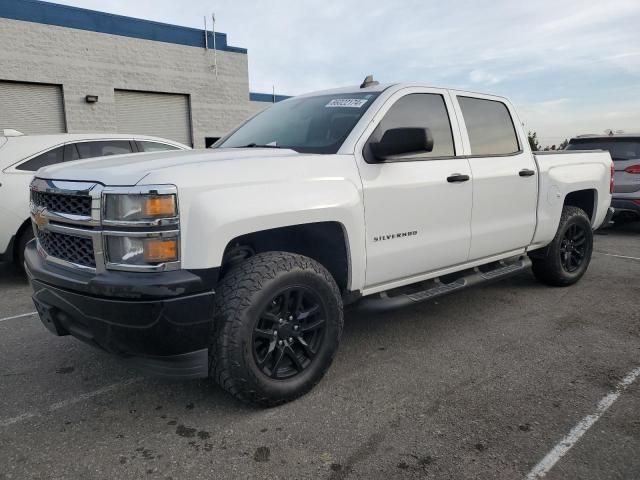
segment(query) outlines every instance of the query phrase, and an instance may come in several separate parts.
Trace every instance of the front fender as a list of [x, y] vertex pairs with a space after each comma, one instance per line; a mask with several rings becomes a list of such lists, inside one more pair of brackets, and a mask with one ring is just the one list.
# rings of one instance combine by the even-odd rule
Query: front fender
[[351, 266], [351, 284], [349, 288], [353, 290], [360, 288], [364, 281], [365, 260], [364, 225], [362, 194], [358, 185], [345, 178], [317, 178], [303, 181], [283, 181], [224, 186], [218, 186], [208, 190], [196, 190], [180, 189], [181, 212], [182, 258], [183, 268], [191, 269], [216, 267], [220, 266], [225, 249], [229, 242], [238, 236], [274, 228], [319, 222], [339, 222], [344, 229]]

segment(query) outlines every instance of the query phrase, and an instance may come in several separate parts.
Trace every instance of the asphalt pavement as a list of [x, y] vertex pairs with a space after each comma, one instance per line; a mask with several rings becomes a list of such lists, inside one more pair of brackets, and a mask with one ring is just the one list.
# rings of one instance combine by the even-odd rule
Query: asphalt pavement
[[[594, 421], [544, 473], [547, 479], [640, 479], [640, 378], [620, 388], [626, 377], [640, 367], [640, 222], [605, 230], [596, 235], [595, 252], [589, 270], [581, 282], [569, 288], [550, 288], [537, 283], [529, 272], [498, 283], [482, 286], [409, 308], [381, 314], [347, 313], [341, 349], [325, 379], [309, 394], [293, 403], [267, 410], [245, 407], [209, 381], [164, 382], [142, 376], [124, 362], [69, 337], [52, 337], [33, 313], [28, 283], [8, 265], [0, 265], [0, 479], [184, 479], [268, 478], [298, 479], [457, 478], [523, 479], [586, 418]], [[615, 401], [596, 417], [599, 405], [606, 397]]]

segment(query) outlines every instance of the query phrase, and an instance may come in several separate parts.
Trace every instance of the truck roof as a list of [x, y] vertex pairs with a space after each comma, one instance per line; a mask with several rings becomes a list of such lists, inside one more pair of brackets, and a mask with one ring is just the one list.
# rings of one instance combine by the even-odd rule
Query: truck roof
[[461, 90], [439, 86], [416, 82], [416, 83], [409, 82], [405, 83], [382, 83], [368, 86], [363, 88], [359, 85], [354, 85], [306, 93], [290, 98], [299, 98], [323, 95], [344, 94], [359, 92], [372, 92], [379, 93], [389, 89], [398, 90], [411, 87], [434, 88], [449, 90], [458, 94], [463, 95], [467, 94], [472, 96], [479, 95], [486, 95], [498, 98], [506, 98], [501, 96], [486, 92], [481, 92]]

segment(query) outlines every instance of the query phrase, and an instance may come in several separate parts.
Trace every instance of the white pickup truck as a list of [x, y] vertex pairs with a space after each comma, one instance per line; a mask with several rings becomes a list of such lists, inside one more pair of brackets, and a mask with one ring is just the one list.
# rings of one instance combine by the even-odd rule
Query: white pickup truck
[[277, 405], [306, 393], [322, 378], [335, 356], [342, 333], [344, 304], [359, 302], [362, 308], [383, 309], [419, 302], [481, 282], [504, 277], [533, 266], [533, 274], [544, 283], [560, 286], [574, 284], [585, 273], [592, 253], [593, 233], [611, 213], [612, 161], [607, 151], [573, 151], [533, 154], [514, 109], [504, 97], [415, 85], [380, 85], [368, 78], [361, 86], [313, 93], [282, 101], [253, 117], [208, 150], [163, 152], [85, 161], [40, 169], [31, 185], [31, 215], [36, 238], [26, 249], [25, 262], [37, 308], [44, 325], [57, 335], [69, 334], [123, 357], [158, 375], [186, 378], [210, 377], [242, 401], [265, 406]]

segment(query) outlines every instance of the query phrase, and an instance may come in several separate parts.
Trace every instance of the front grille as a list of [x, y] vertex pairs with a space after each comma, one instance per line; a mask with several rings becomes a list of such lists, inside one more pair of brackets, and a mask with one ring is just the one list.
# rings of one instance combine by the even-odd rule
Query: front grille
[[67, 214], [71, 214], [91, 217], [91, 206], [92, 200], [90, 196], [68, 195], [31, 190], [31, 202], [37, 207], [45, 207], [48, 211]]
[[37, 233], [38, 241], [42, 249], [49, 255], [56, 258], [79, 265], [95, 268], [96, 264], [93, 252], [93, 243], [90, 238], [73, 236], [55, 232], [39, 230], [38, 228]]

